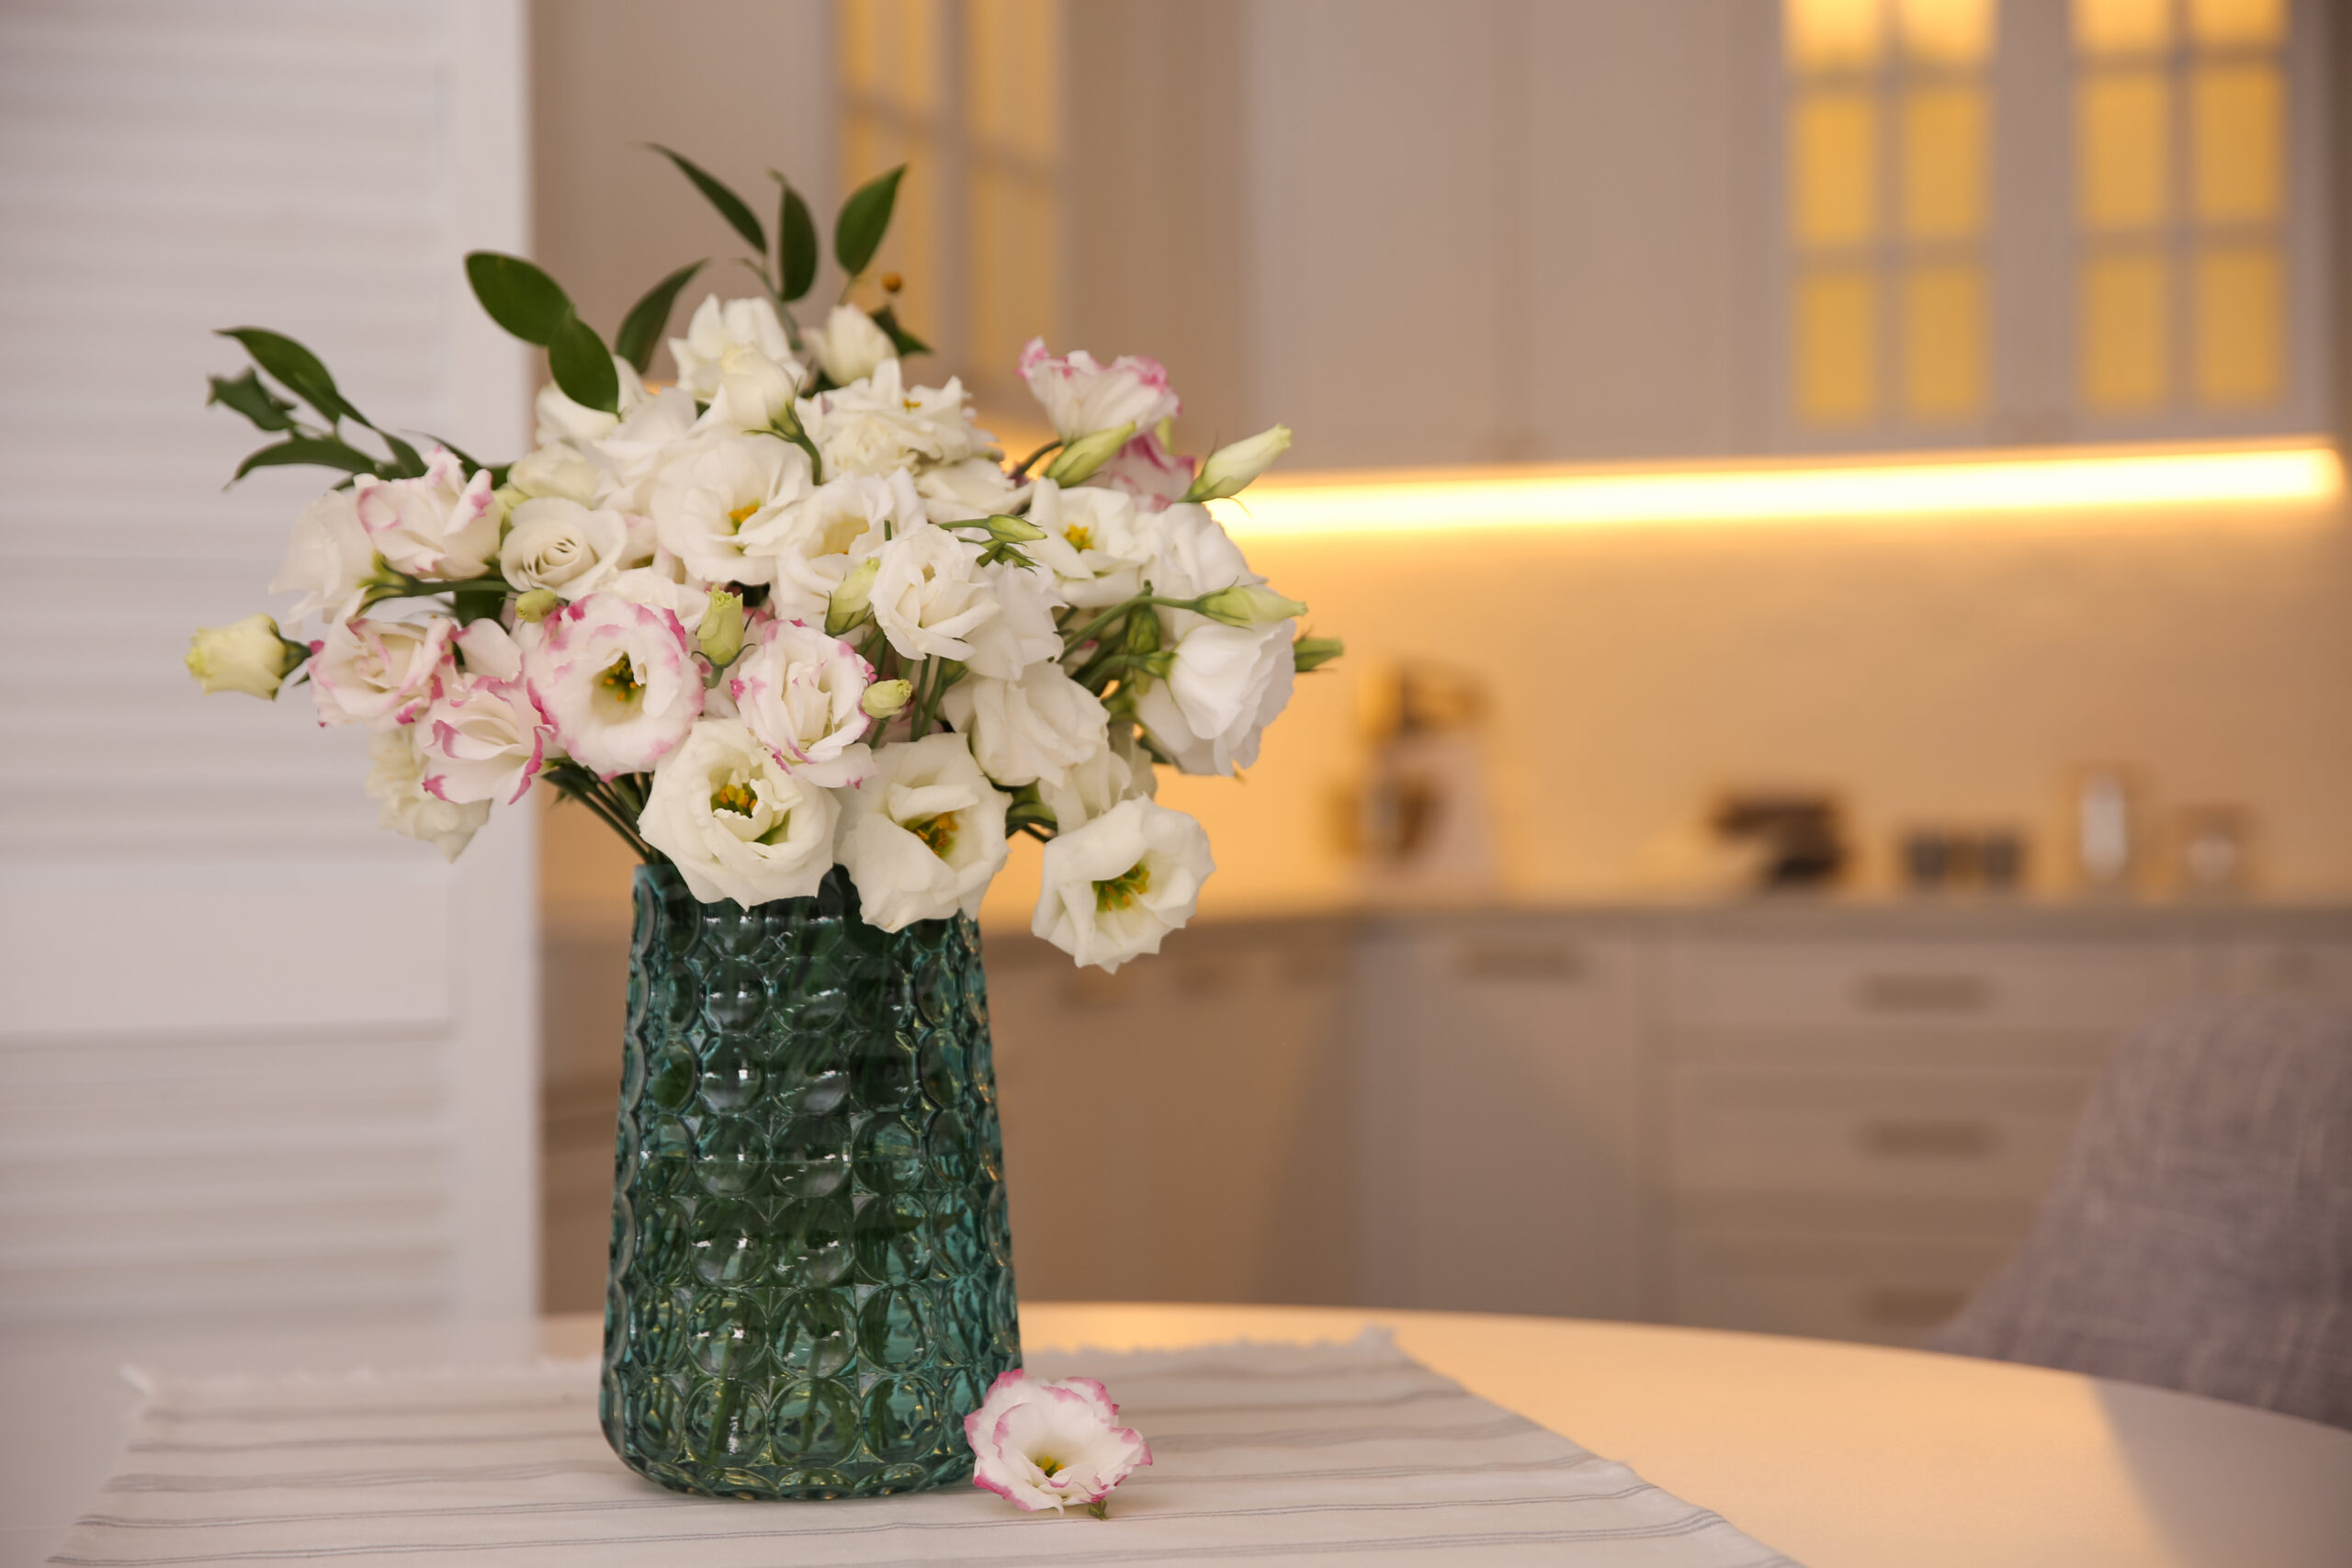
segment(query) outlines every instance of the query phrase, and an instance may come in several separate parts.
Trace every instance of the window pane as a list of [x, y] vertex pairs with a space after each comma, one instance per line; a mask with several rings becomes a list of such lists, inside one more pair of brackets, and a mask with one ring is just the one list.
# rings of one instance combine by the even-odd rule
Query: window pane
[[1016, 385], [1015, 366], [1021, 347], [1033, 335], [1056, 336], [1052, 312], [1056, 281], [1055, 207], [1051, 186], [1046, 180], [984, 168], [975, 174], [971, 193], [971, 360], [976, 378], [989, 385]]
[[1052, 159], [1058, 144], [1058, 6], [1056, 0], [969, 0], [966, 21], [967, 96], [970, 127], [978, 138], [1040, 161]]
[[2284, 0], [2189, 0], [2189, 23], [2191, 35], [2199, 44], [2208, 46], [2274, 46], [2284, 42], [2286, 28], [2286, 7]]
[[2169, 151], [2168, 122], [2169, 84], [2160, 71], [2100, 72], [2083, 80], [2078, 101], [2077, 196], [2082, 222], [2094, 231], [2110, 231], [2157, 225], [2167, 218]]
[[2093, 256], [2085, 265], [2081, 282], [2079, 313], [2079, 377], [2084, 402], [2101, 412], [2127, 412], [2159, 407], [2166, 399], [2169, 382], [2166, 265], [2163, 255], [2151, 253], [2124, 253]]
[[1791, 109], [1792, 233], [1800, 246], [1821, 247], [1867, 243], [1875, 231], [1876, 141], [1874, 102], [1867, 92], [1840, 90], [1803, 93]]
[[1979, 268], [1967, 263], [1917, 267], [1905, 279], [1904, 297], [1904, 402], [1910, 414], [1929, 419], [1966, 417], [1980, 412], [1984, 398], [1984, 344], [1985, 340], [1983, 278]]
[[2278, 400], [2283, 382], [2282, 274], [2276, 251], [2267, 243], [2208, 248], [2198, 256], [2195, 273], [2195, 306], [2198, 396], [2205, 405], [2220, 407], [2264, 406]]
[[1970, 239], [1983, 230], [1986, 113], [1984, 91], [1973, 85], [1949, 85], [1914, 88], [1905, 95], [1903, 108], [1903, 208], [1905, 234], [1917, 240]]
[[1868, 68], [1876, 63], [1881, 47], [1881, 0], [1786, 0], [1783, 14], [1787, 59], [1791, 69], [1799, 73]]
[[2276, 218], [2280, 209], [2282, 180], [2282, 85], [2278, 69], [2267, 63], [2246, 62], [2200, 66], [2194, 72], [2191, 87], [2194, 206], [2198, 218], [2211, 221], [2259, 221]]
[[1865, 268], [1820, 268], [1804, 275], [1797, 286], [1793, 330], [1795, 399], [1800, 417], [1811, 424], [1848, 423], [1868, 419], [1876, 402], [1876, 292], [1872, 276]]
[[2085, 53], [2098, 55], [2142, 53], [2167, 49], [2171, 41], [2170, 0], [2075, 0], [2074, 19], [2076, 46]]
[[854, 90], [913, 113], [926, 112], [936, 107], [939, 91], [933, 0], [850, 0], [835, 6], [840, 64], [844, 81]]
[[1900, 26], [1905, 55], [1917, 62], [1950, 66], [1973, 66], [1984, 63], [1991, 56], [1995, 27], [1995, 9], [1991, 0], [1897, 0]]

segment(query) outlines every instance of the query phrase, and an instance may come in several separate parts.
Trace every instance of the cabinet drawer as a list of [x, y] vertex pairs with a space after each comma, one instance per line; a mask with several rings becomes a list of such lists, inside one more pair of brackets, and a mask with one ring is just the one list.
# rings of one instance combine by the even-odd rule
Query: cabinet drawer
[[1795, 1235], [1757, 1236], [1681, 1233], [1675, 1237], [1670, 1267], [1675, 1321], [1688, 1325], [1912, 1345], [1955, 1312], [1973, 1289], [1998, 1269], [2008, 1249], [1995, 1242], [1912, 1243]]
[[2170, 943], [2075, 942], [2047, 943], [1754, 941], [1740, 942], [1688, 942], [1677, 945], [1670, 961], [1667, 1012], [1675, 1024], [1712, 1030], [1872, 1029], [1908, 1025], [1935, 1029], [2120, 1031], [2188, 991], [2191, 968], [2186, 950]]
[[1672, 1181], [1677, 1190], [1864, 1194], [1879, 1196], [2035, 1198], [2047, 1188], [2093, 1080], [2089, 1075], [1903, 1071], [1813, 1071], [1705, 1066], [1679, 1069], [1672, 1089]]

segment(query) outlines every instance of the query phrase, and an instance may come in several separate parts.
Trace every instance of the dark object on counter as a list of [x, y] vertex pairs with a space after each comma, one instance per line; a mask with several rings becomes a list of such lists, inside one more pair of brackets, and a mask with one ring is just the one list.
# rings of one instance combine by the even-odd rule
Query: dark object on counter
[[1905, 833], [1899, 847], [1906, 886], [1914, 892], [1928, 893], [1973, 886], [1996, 894], [2015, 891], [2022, 880], [2024, 852], [2023, 837], [2014, 829], [1997, 829], [1976, 832], [1962, 829], [1918, 828]]
[[1760, 841], [1767, 852], [1759, 877], [1759, 888], [1772, 891], [1824, 888], [1835, 883], [1846, 862], [1839, 807], [1831, 797], [1804, 795], [1732, 795], [1717, 808], [1711, 826], [1724, 838]]
[[2026, 845], [2022, 835], [2013, 830], [1996, 829], [1984, 834], [1978, 847], [1978, 870], [1984, 886], [1990, 892], [2015, 892], [2024, 881]]

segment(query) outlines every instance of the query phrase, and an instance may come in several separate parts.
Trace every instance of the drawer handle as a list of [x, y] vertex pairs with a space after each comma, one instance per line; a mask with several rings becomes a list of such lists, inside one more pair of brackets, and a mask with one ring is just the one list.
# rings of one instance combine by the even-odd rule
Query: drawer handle
[[1973, 975], [1888, 974], [1863, 976], [1858, 987], [1860, 1001], [1867, 1010], [1910, 1014], [1958, 1014], [1983, 1011], [1993, 1002], [1993, 987], [1984, 976]]
[[1465, 944], [1456, 951], [1456, 971], [1465, 978], [1525, 982], [1573, 980], [1580, 976], [1584, 967], [1575, 951], [1565, 947], [1528, 945], [1476, 946]]
[[1970, 1293], [1965, 1289], [1883, 1286], [1865, 1291], [1860, 1303], [1863, 1319], [1875, 1325], [1905, 1328], [1926, 1328], [1939, 1325], [1954, 1315]]
[[1996, 1141], [1994, 1126], [1982, 1121], [1879, 1120], [1865, 1122], [1860, 1130], [1860, 1145], [1867, 1155], [1890, 1158], [1978, 1158], [1992, 1153]]

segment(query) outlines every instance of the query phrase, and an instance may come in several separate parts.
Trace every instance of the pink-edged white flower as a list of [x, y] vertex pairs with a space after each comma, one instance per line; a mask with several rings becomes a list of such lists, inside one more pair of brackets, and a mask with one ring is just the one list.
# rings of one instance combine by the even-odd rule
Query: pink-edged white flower
[[1011, 800], [989, 784], [960, 735], [940, 732], [914, 741], [884, 746], [875, 754], [875, 770], [857, 786], [838, 792], [842, 816], [837, 854], [856, 886], [865, 921], [885, 931], [897, 931], [917, 920], [941, 919], [961, 912], [977, 916], [985, 888], [1008, 858], [1004, 822]]
[[727, 353], [732, 348], [749, 348], [779, 366], [794, 367], [789, 340], [774, 305], [763, 297], [751, 297], [722, 301], [711, 294], [695, 310], [684, 336], [668, 341], [678, 373], [677, 385], [702, 401], [710, 401], [722, 387]]
[[981, 547], [932, 525], [903, 530], [876, 551], [877, 570], [867, 598], [875, 619], [898, 654], [909, 660], [938, 658], [969, 660], [975, 649], [967, 637], [1001, 610], [1000, 603], [978, 560]]
[[632, 565], [635, 552], [627, 522], [617, 511], [590, 509], [576, 501], [557, 495], [525, 500], [510, 512], [511, 525], [498, 553], [499, 572], [518, 592], [545, 588], [568, 601], [609, 586], [613, 579]]
[[434, 844], [448, 861], [454, 861], [489, 818], [492, 807], [488, 800], [455, 804], [440, 798], [424, 788], [424, 761], [415, 744], [417, 731], [413, 726], [380, 731], [371, 738], [370, 769], [365, 785], [367, 794], [379, 802], [379, 825]]
[[447, 581], [481, 576], [498, 549], [503, 513], [487, 469], [475, 469], [469, 477], [464, 462], [445, 449], [435, 447], [422, 476], [394, 480], [359, 475], [352, 491], [357, 517], [379, 555], [392, 568], [415, 577]]
[[811, 784], [830, 788], [854, 784], [872, 769], [872, 755], [863, 738], [872, 723], [860, 704], [875, 671], [849, 645], [801, 622], [771, 620], [760, 626], [735, 663], [727, 688], [744, 724], [781, 766]]
[[311, 664], [311, 682], [322, 725], [359, 723], [381, 729], [413, 722], [431, 699], [435, 678], [446, 663], [457, 624], [446, 616], [433, 615], [401, 622], [358, 616], [328, 628], [323, 638], [314, 644]]
[[1008, 787], [1035, 783], [1060, 784], [1072, 768], [1108, 750], [1108, 712], [1093, 694], [1051, 660], [1035, 664], [1015, 681], [967, 676], [947, 690], [940, 712], [969, 741], [975, 758], [992, 781]]
[[1107, 608], [1140, 592], [1145, 570], [1157, 549], [1159, 532], [1147, 516], [1139, 518], [1136, 500], [1124, 491], [1090, 486], [1069, 489], [1041, 479], [1035, 486], [1025, 518], [1047, 536], [1026, 546], [1030, 557], [1055, 576], [1058, 594], [1070, 604], [1089, 608]]
[[296, 520], [284, 565], [269, 586], [272, 592], [293, 592], [302, 596], [286, 615], [289, 625], [315, 615], [333, 624], [357, 615], [368, 589], [379, 581], [382, 564], [374, 541], [361, 524], [355, 498], [348, 491], [332, 491], [310, 503]]
[[1170, 385], [1166, 368], [1158, 361], [1139, 356], [1121, 356], [1106, 367], [1080, 349], [1063, 356], [1050, 355], [1041, 336], [1023, 345], [1016, 367], [1064, 442], [1126, 424], [1144, 432], [1181, 412], [1181, 400]]
[[1108, 488], [1129, 495], [1146, 511], [1157, 511], [1184, 498], [1194, 480], [1194, 459], [1165, 450], [1155, 431], [1146, 430], [1130, 439], [1113, 457], [1088, 479], [1087, 486]]
[[1100, 1382], [1083, 1378], [1046, 1381], [1018, 1369], [999, 1375], [978, 1409], [965, 1418], [965, 1435], [977, 1461], [974, 1482], [1027, 1512], [1080, 1503], [1100, 1513], [1108, 1494], [1136, 1468], [1153, 1462], [1149, 1448], [1138, 1431], [1118, 1425], [1119, 1409]]
[[1040, 897], [1033, 919], [1033, 931], [1070, 953], [1076, 961], [1112, 972], [1138, 953], [1157, 953], [1166, 933], [1185, 924], [1195, 911], [1201, 884], [1216, 870], [1206, 833], [1193, 817], [1137, 796], [1126, 800], [1073, 830], [1058, 832], [1046, 846]]
[[451, 804], [520, 800], [545, 763], [553, 731], [520, 679], [445, 671], [436, 684], [435, 695], [416, 720], [416, 744], [423, 764], [422, 789]]
[[786, 771], [742, 723], [730, 718], [704, 718], [695, 723], [684, 743], [658, 766], [639, 827], [647, 842], [672, 858], [696, 898], [707, 903], [730, 899], [748, 907], [774, 900], [814, 895], [831, 864], [838, 806], [832, 794]]
[[738, 534], [738, 546], [746, 556], [759, 558], [774, 586], [769, 605], [779, 617], [822, 623], [830, 598], [855, 563], [876, 553], [889, 536], [926, 525], [926, 512], [906, 471], [899, 470], [885, 478], [856, 474], [843, 475], [820, 486], [797, 505], [749, 521]]
[[671, 613], [689, 634], [697, 634], [709, 606], [709, 591], [680, 580], [674, 560], [664, 564], [632, 569], [616, 575], [603, 591], [639, 604]]
[[602, 778], [650, 770], [682, 742], [703, 709], [704, 687], [693, 637], [673, 614], [607, 592], [585, 596], [547, 617], [525, 649], [524, 673], [531, 698], [555, 728], [557, 740], [570, 756]]
[[902, 468], [956, 463], [990, 450], [993, 439], [970, 423], [960, 381], [952, 378], [944, 388], [906, 387], [900, 361], [893, 357], [877, 365], [870, 378], [799, 401], [796, 410], [806, 432], [820, 450], [827, 477], [854, 473], [884, 476]]
[[677, 453], [651, 486], [651, 513], [662, 547], [674, 555], [690, 573], [708, 582], [765, 583], [774, 573], [772, 559], [748, 551], [743, 534], [757, 531], [808, 497], [814, 487], [809, 457], [799, 446], [773, 434], [729, 433], [706, 436]]

